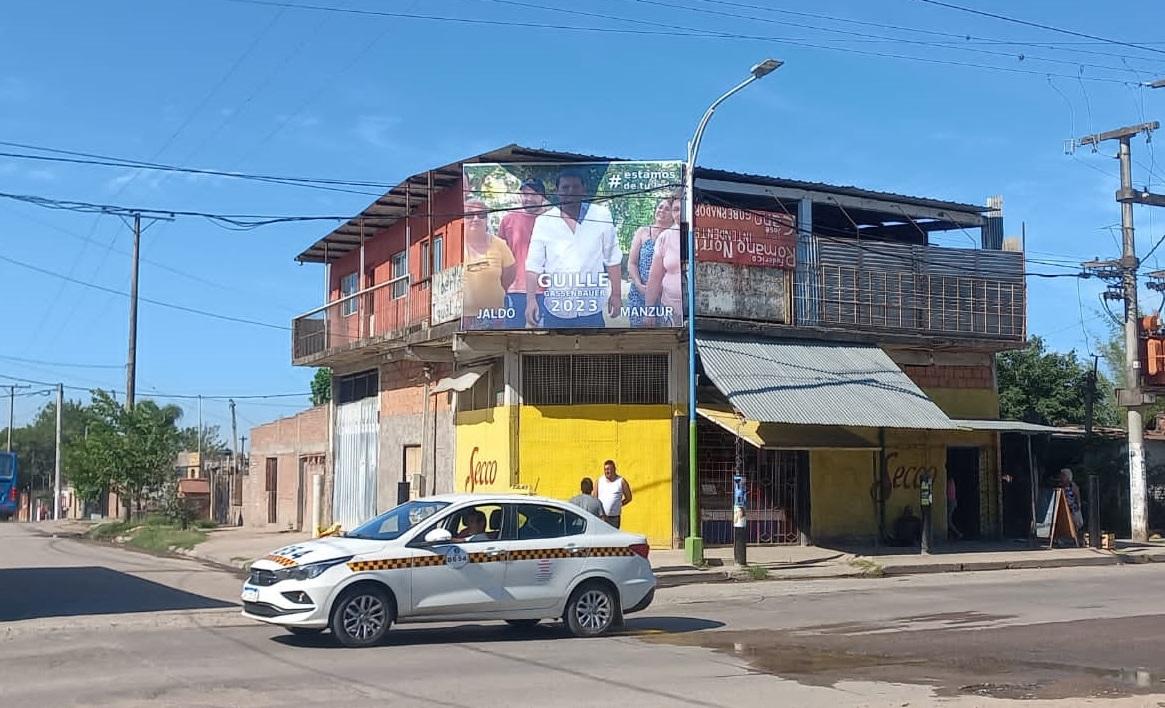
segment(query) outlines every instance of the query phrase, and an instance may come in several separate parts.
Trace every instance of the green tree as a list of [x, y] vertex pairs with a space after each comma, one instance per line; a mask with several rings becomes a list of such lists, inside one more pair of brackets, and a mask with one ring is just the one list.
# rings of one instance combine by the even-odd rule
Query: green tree
[[[1079, 360], [1075, 351], [1064, 353], [1048, 351], [1045, 343], [1040, 337], [1032, 337], [1027, 348], [1000, 354], [997, 359], [997, 367], [1001, 413], [1003, 418], [1047, 425], [1081, 424], [1085, 422], [1086, 397], [1091, 366]], [[1104, 374], [1100, 372], [1096, 385], [1097, 392], [1094, 409], [1094, 422], [1098, 425], [1115, 425], [1119, 421], [1111, 393], [1112, 385]]]
[[[18, 485], [22, 491], [31, 492], [35, 490], [38, 496], [48, 494], [55, 475], [55, 445], [56, 405], [53, 400], [40, 408], [31, 422], [24, 426], [13, 428], [13, 450], [19, 456], [21, 472]], [[62, 410], [62, 442], [66, 448], [75, 440], [83, 437], [87, 420], [86, 408], [80, 402], [65, 400]], [[62, 469], [63, 483], [70, 480], [69, 467], [66, 463]], [[0, 435], [6, 435], [5, 429]]]
[[175, 456], [181, 447], [176, 421], [183, 415], [181, 409], [172, 405], [161, 407], [151, 400], [140, 401], [129, 411], [104, 391], [96, 390], [88, 408], [89, 426], [88, 434], [66, 449], [74, 487], [86, 499], [108, 491], [115, 492], [125, 502], [124, 515], [129, 520], [132, 504], [140, 509], [142, 498], [149, 493], [159, 491], [172, 476]]
[[[208, 458], [226, 455], [229, 451], [229, 447], [221, 435], [219, 425], [204, 426], [201, 433], [203, 455]], [[199, 433], [197, 425], [182, 428], [179, 432], [179, 441], [181, 449], [191, 452], [197, 452], [199, 448]]]
[[321, 368], [316, 370], [315, 374], [311, 383], [311, 401], [313, 406], [317, 406], [325, 404], [331, 401], [332, 395], [332, 373], [330, 369], [325, 368]]

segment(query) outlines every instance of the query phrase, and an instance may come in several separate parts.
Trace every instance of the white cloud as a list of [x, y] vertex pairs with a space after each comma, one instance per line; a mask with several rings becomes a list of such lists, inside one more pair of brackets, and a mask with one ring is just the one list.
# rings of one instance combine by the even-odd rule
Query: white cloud
[[28, 174], [29, 177], [34, 180], [47, 182], [56, 180], [56, 174], [51, 170], [43, 168], [31, 169]]
[[392, 134], [393, 129], [401, 121], [396, 117], [378, 115], [366, 115], [358, 117], [354, 132], [356, 136], [373, 147], [382, 148], [396, 147]]

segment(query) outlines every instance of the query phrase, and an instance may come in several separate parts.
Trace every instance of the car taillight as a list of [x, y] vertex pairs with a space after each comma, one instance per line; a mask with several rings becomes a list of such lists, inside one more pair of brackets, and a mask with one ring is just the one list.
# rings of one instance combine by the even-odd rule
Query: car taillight
[[649, 553], [649, 545], [645, 543], [641, 544], [632, 544], [629, 549], [635, 554], [647, 560]]
[[15, 485], [10, 487], [9, 500], [14, 502], [18, 501], [18, 497], [19, 493]]

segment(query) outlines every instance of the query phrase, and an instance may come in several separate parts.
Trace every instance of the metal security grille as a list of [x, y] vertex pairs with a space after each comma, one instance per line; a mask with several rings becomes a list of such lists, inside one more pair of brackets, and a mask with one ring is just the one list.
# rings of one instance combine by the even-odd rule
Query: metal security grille
[[664, 354], [588, 354], [584, 355], [528, 355], [523, 357], [523, 401], [529, 405], [632, 404], [668, 404], [668, 356]]
[[746, 481], [748, 532], [748, 544], [795, 544], [800, 543], [798, 478], [808, 473], [808, 457], [806, 452], [759, 449], [742, 442], [723, 429], [701, 421], [698, 431], [699, 438], [697, 467], [699, 478], [701, 533], [708, 545], [727, 545], [734, 542], [732, 515], [733, 478], [736, 468], [736, 456], [739, 451], [742, 471]]

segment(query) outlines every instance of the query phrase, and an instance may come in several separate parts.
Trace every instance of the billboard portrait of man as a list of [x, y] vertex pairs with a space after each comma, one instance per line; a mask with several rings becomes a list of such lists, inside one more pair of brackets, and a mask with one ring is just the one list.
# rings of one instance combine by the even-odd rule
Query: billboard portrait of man
[[[546, 210], [545, 188], [540, 179], [528, 178], [521, 183], [518, 194], [520, 207], [507, 212], [501, 218], [498, 236], [508, 245], [515, 259], [517, 275], [507, 290], [506, 301], [507, 311], [511, 313], [507, 321], [507, 327], [511, 329], [521, 329], [525, 327], [528, 296], [525, 265], [536, 218]], [[533, 291], [529, 295], [532, 300]]]
[[533, 298], [527, 298], [526, 319], [529, 326], [551, 329], [568, 328], [601, 328], [605, 327], [604, 312], [614, 318], [622, 313], [621, 266], [623, 255], [619, 247], [612, 213], [606, 205], [593, 203], [585, 172], [567, 166], [557, 174], [555, 204], [535, 219], [525, 263], [526, 294], [542, 293]]

